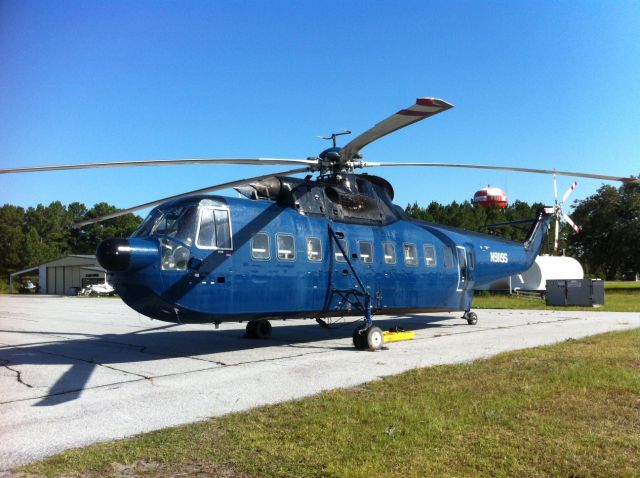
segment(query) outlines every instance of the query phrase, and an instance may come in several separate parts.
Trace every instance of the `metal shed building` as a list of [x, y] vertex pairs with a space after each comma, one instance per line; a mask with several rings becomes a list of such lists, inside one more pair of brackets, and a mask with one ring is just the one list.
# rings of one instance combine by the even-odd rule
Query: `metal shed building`
[[14, 277], [38, 270], [39, 282], [39, 286], [38, 293], [61, 295], [71, 294], [83, 287], [89, 284], [105, 282], [106, 277], [106, 272], [98, 263], [95, 255], [71, 255], [56, 259], [40, 265], [16, 272], [10, 275], [10, 290], [14, 289], [12, 288]]

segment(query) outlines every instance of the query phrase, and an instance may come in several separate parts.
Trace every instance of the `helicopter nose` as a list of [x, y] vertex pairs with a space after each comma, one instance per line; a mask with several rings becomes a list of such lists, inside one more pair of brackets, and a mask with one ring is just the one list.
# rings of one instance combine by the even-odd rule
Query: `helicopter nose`
[[109, 271], [124, 271], [129, 267], [131, 260], [131, 252], [132, 250], [128, 240], [123, 238], [110, 238], [102, 241], [98, 246], [96, 252], [96, 256], [100, 265], [105, 269]]
[[159, 261], [159, 251], [156, 243], [147, 239], [135, 238], [111, 238], [105, 240], [100, 243], [96, 251], [98, 261], [102, 267], [109, 271], [116, 272], [128, 270], [129, 271], [135, 271], [144, 268], [155, 261]]

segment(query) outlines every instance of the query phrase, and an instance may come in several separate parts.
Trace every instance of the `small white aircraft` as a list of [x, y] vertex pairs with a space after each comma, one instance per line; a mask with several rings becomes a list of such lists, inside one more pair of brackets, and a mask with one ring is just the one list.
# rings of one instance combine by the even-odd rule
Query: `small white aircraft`
[[98, 296], [115, 295], [116, 293], [113, 287], [109, 283], [105, 281], [104, 283], [98, 284], [91, 284], [85, 287], [78, 292], [78, 295], [91, 296]]

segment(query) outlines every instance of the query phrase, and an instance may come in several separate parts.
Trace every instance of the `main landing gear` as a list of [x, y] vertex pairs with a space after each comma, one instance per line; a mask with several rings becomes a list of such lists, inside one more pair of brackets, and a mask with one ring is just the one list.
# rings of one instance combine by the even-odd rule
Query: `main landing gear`
[[353, 333], [353, 342], [356, 349], [374, 351], [381, 349], [384, 343], [384, 332], [378, 327], [373, 325], [371, 314], [371, 302], [369, 294], [365, 294], [363, 311], [364, 313], [364, 324], [362, 324], [355, 329]]
[[374, 351], [379, 350], [384, 345], [384, 336], [383, 332], [379, 327], [371, 325], [369, 326], [365, 323], [356, 328], [353, 333], [353, 342], [356, 349]]
[[462, 317], [460, 318], [467, 320], [468, 324], [471, 325], [476, 325], [477, 323], [478, 318], [476, 313], [468, 311], [465, 311]]
[[269, 321], [265, 319], [259, 320], [253, 320], [248, 322], [246, 326], [246, 336], [249, 338], [257, 338], [261, 339], [270, 338], [272, 331], [272, 327]]

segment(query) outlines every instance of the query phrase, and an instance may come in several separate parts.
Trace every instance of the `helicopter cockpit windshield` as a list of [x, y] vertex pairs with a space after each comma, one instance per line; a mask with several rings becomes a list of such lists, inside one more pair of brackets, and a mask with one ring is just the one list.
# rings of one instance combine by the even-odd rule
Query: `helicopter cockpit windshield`
[[194, 204], [153, 210], [131, 237], [154, 237], [158, 239], [161, 251], [163, 270], [186, 270], [191, 254], [192, 245], [200, 249], [215, 249], [232, 250], [231, 220], [228, 208], [219, 205], [210, 201], [201, 201], [200, 204]]
[[167, 236], [176, 239], [186, 245], [191, 245], [196, 237], [198, 214], [198, 206], [194, 205], [174, 207], [166, 210], [155, 210], [146, 218], [138, 229], [132, 236], [136, 237]]
[[198, 207], [194, 205], [171, 208], [165, 211], [153, 230], [152, 235], [159, 235], [171, 237], [189, 246], [193, 243], [196, 234], [198, 215]]
[[147, 217], [138, 230], [134, 233], [134, 237], [158, 237], [162, 256], [161, 262], [162, 270], [186, 270], [191, 255], [189, 247], [193, 244], [197, 231], [199, 210], [197, 205], [188, 205], [186, 206], [178, 206], [164, 210], [155, 210]]

